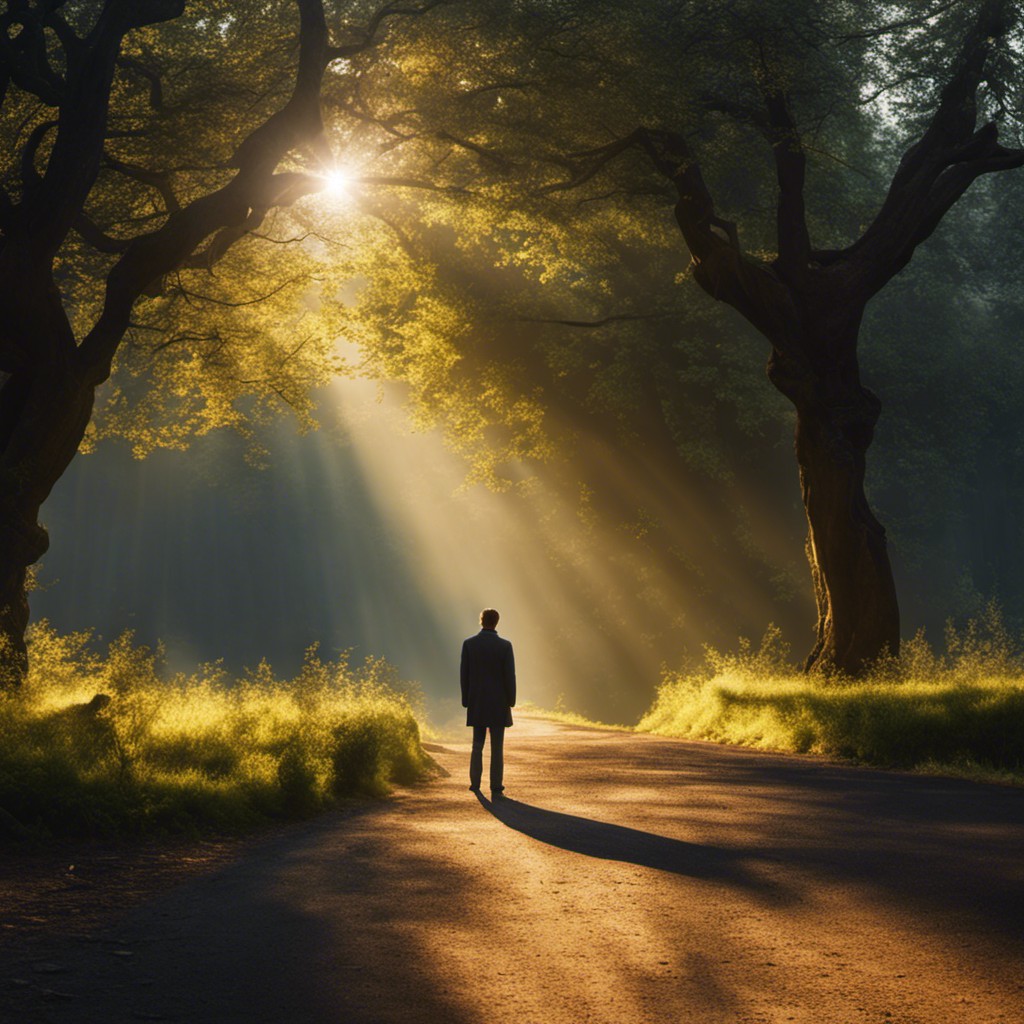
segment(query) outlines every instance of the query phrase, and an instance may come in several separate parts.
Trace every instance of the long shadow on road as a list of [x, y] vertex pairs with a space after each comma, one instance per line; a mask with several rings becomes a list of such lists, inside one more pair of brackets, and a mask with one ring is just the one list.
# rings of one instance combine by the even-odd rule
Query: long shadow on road
[[[585, 856], [627, 863], [689, 877], [737, 885], [752, 890], [765, 889], [763, 883], [746, 870], [741, 860], [748, 855], [746, 851], [707, 844], [695, 844], [645, 831], [547, 809], [508, 798], [493, 802], [477, 793], [480, 803], [505, 825], [543, 843]], [[781, 894], [778, 886], [773, 883], [770, 890], [776, 903]]]
[[[656, 828], [658, 820], [698, 817], [707, 806], [718, 807], [717, 846], [692, 846], [633, 830], [605, 831], [616, 826], [578, 827], [569, 816], [513, 804], [492, 811], [508, 825], [546, 842], [595, 856], [606, 856], [688, 874], [731, 881], [756, 872], [763, 862], [783, 866], [792, 892], [805, 887], [856, 887], [864, 901], [945, 921], [952, 930], [974, 929], [1016, 950], [1024, 949], [1024, 798], [1021, 789], [947, 778], [930, 778], [727, 747], [613, 736], [573, 750], [573, 784], [598, 791], [604, 780], [621, 777], [624, 762], [640, 785], [653, 786], [670, 795], [672, 810], [638, 806], [636, 813]], [[539, 774], [553, 773], [562, 763], [557, 751], [531, 751], [531, 756], [552, 762], [540, 765]], [[639, 860], [627, 848], [638, 841]], [[709, 867], [700, 851], [707, 851], [713, 862]]]

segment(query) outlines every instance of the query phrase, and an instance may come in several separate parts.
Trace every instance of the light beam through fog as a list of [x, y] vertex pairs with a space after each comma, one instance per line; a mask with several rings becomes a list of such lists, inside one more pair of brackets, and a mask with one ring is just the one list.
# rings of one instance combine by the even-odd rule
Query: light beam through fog
[[[442, 717], [458, 716], [456, 676], [460, 640], [474, 630], [481, 607], [496, 606], [503, 616], [498, 631], [515, 641], [523, 697], [550, 706], [563, 694], [571, 705], [587, 697], [608, 708], [607, 691], [637, 689], [646, 698], [658, 673], [658, 660], [636, 635], [633, 680], [592, 675], [600, 666], [624, 668], [621, 642], [602, 633], [591, 608], [581, 607], [573, 576], [560, 567], [553, 556], [572, 557], [595, 588], [610, 595], [622, 595], [611, 558], [592, 537], [579, 552], [585, 530], [573, 510], [554, 506], [550, 494], [533, 501], [523, 496], [464, 487], [465, 464], [447, 450], [437, 433], [413, 433], [396, 401], [378, 400], [378, 386], [367, 382], [342, 382], [335, 386], [338, 415], [388, 535], [396, 540], [418, 592], [419, 602], [432, 613], [417, 623], [393, 622], [402, 650], [398, 660], [407, 665], [418, 663], [421, 682], [432, 697], [449, 700]], [[329, 475], [338, 455], [327, 434], [316, 441], [322, 472]], [[424, 659], [417, 651], [435, 651], [442, 647], [448, 652], [442, 660]], [[660, 590], [666, 583], [655, 569], [650, 585]], [[378, 611], [389, 618], [388, 610], [400, 605], [392, 603]]]
[[[294, 673], [307, 646], [319, 642], [322, 655], [383, 656], [424, 689], [437, 723], [458, 721], [458, 658], [462, 639], [474, 631], [480, 608], [495, 605], [503, 615], [499, 630], [515, 642], [522, 697], [550, 707], [562, 694], [570, 708], [609, 719], [634, 720], [650, 702], [663, 663], [677, 664], [684, 651], [698, 655], [715, 619], [732, 639], [741, 629], [757, 633], [776, 615], [725, 552], [710, 549], [714, 515], [703, 497], [658, 467], [583, 438], [565, 472], [595, 476], [623, 498], [622, 515], [589, 516], [569, 478], [559, 487], [532, 482], [523, 492], [493, 493], [480, 486], [464, 487], [466, 464], [446, 448], [439, 434], [412, 431], [398, 393], [367, 381], [340, 380], [320, 396], [322, 430], [301, 438], [284, 425], [269, 440], [271, 467], [255, 471], [242, 461], [242, 442], [230, 435], [199, 439], [189, 452], [159, 452], [140, 463], [115, 444], [75, 461], [43, 511], [54, 541], [40, 572], [44, 589], [32, 595], [33, 617], [48, 617], [59, 630], [95, 628], [106, 641], [131, 627], [143, 643], [165, 642], [173, 669], [222, 658], [233, 672], [267, 659], [282, 677]], [[675, 579], [680, 564], [666, 565], [620, 518], [638, 507], [662, 524], [689, 564], [698, 565], [698, 586]]]
[[[480, 486], [465, 487], [466, 464], [446, 449], [438, 433], [413, 433], [396, 398], [368, 382], [343, 382], [335, 386], [338, 414], [376, 508], [401, 551], [423, 607], [430, 609], [435, 635], [404, 634], [407, 646], [434, 649], [447, 644], [448, 658], [420, 669], [428, 693], [451, 694], [460, 637], [473, 628], [480, 608], [494, 605], [503, 615], [498, 631], [514, 641], [523, 697], [551, 707], [561, 694], [572, 708], [623, 720], [633, 719], [648, 705], [664, 663], [677, 664], [684, 651], [699, 653], [707, 636], [707, 615], [690, 615], [697, 597], [673, 577], [670, 568], [642, 550], [622, 523], [589, 520], [581, 508], [538, 482], [521, 493], [493, 493]], [[672, 544], [708, 569], [706, 588], [727, 596], [735, 612], [729, 620], [762, 629], [773, 618], [763, 596], [744, 578], [733, 557], [708, 551], [706, 539], [718, 528], [706, 503], [671, 479], [655, 463], [625, 465], [621, 453], [608, 452], [584, 439], [580, 444], [592, 471], [674, 532]], [[317, 445], [326, 474], [337, 456], [328, 436]], [[403, 664], [422, 660], [406, 649]]]

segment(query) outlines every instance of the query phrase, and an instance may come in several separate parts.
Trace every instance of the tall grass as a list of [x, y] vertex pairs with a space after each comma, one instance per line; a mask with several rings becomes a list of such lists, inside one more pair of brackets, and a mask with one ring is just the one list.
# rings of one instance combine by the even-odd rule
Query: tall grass
[[703, 665], [696, 672], [666, 673], [654, 703], [636, 727], [641, 731], [741, 744], [764, 749], [813, 753], [850, 758], [875, 765], [951, 772], [979, 777], [1005, 777], [1024, 782], [1024, 662], [1019, 645], [1007, 632], [997, 608], [990, 606], [984, 617], [959, 630], [947, 625], [944, 653], [934, 651], [922, 632], [904, 644], [900, 661], [880, 662], [866, 678], [856, 680], [806, 675], [790, 662], [778, 630], [771, 626], [757, 649], [744, 642], [735, 655], [707, 649]]
[[401, 687], [390, 665], [376, 658], [353, 667], [345, 656], [328, 664], [311, 648], [297, 677], [279, 680], [266, 662], [234, 679], [216, 662], [190, 675], [165, 673], [161, 651], [135, 644], [129, 632], [114, 642], [103, 655], [94, 651], [90, 633], [59, 635], [44, 621], [29, 631], [30, 674], [20, 692], [0, 697], [0, 808], [38, 835], [148, 833], [243, 827], [268, 819], [309, 815], [348, 796], [384, 794], [391, 782], [409, 783], [424, 775], [430, 762], [420, 746], [415, 701]]

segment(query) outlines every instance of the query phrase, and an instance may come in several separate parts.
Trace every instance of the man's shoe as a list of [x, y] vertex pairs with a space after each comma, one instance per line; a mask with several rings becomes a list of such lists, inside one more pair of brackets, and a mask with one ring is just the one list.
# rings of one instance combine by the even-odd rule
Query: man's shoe
[[508, 799], [501, 790], [496, 792], [492, 792], [491, 797], [492, 802], [502, 801]]
[[480, 793], [480, 786], [472, 784], [469, 787], [469, 791], [476, 793]]

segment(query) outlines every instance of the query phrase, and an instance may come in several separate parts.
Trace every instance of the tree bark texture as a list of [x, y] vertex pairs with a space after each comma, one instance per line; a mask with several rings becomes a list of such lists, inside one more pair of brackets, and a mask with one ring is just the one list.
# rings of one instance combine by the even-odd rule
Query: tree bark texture
[[71, 368], [50, 366], [11, 375], [0, 391], [0, 423], [2, 427], [0, 455], [0, 688], [16, 688], [22, 681], [29, 665], [24, 634], [30, 617], [26, 588], [28, 569], [47, 551], [49, 540], [46, 531], [38, 522], [40, 507], [76, 453], [92, 413], [93, 389]]
[[[808, 523], [807, 551], [818, 610], [816, 642], [805, 663], [805, 667], [835, 668], [849, 674], [859, 674], [881, 655], [897, 655], [899, 648], [899, 611], [895, 586], [888, 555], [885, 531], [870, 509], [864, 492], [865, 458], [869, 434], [861, 433], [865, 423], [829, 412], [798, 410], [795, 442], [803, 503]], [[873, 421], [880, 406], [866, 390], [863, 394], [865, 418]]]
[[858, 676], [881, 657], [899, 654], [900, 615], [884, 528], [871, 510], [865, 492], [866, 457], [882, 407], [878, 397], [861, 384], [856, 350], [863, 301], [842, 287], [842, 278], [823, 268], [808, 274], [802, 286], [786, 288], [786, 300], [801, 313], [788, 337], [776, 339], [768, 366], [768, 378], [793, 404], [796, 411], [795, 446], [803, 505], [808, 525], [806, 549], [817, 608], [816, 639], [804, 668]]

